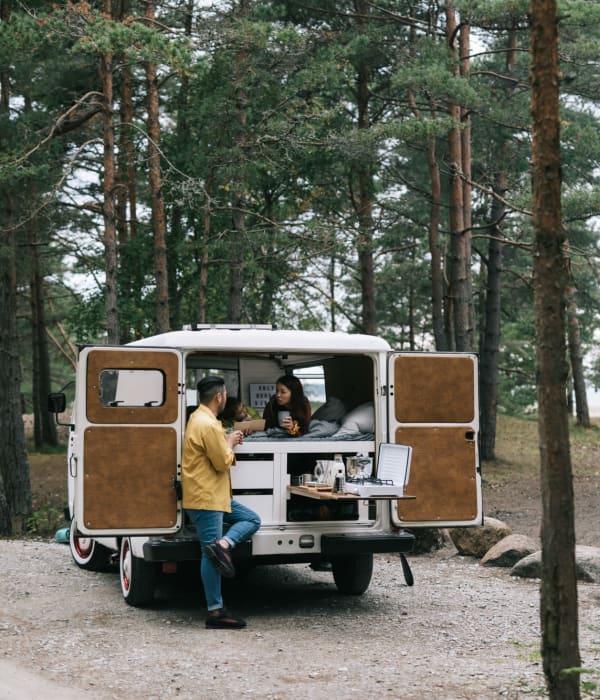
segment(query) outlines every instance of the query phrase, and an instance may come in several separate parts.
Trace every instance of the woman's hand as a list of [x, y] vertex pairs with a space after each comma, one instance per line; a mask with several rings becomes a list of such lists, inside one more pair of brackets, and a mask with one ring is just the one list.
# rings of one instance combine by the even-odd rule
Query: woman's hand
[[294, 426], [294, 422], [292, 417], [291, 416], [287, 416], [283, 421], [281, 425], [282, 428], [288, 431], [292, 430]]

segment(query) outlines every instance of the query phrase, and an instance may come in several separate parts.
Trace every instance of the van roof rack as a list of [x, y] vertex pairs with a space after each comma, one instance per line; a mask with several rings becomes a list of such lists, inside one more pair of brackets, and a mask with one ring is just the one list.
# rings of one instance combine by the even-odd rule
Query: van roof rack
[[277, 324], [219, 324], [197, 323], [193, 323], [191, 324], [187, 324], [182, 327], [182, 330], [190, 330], [195, 331], [212, 329], [231, 330], [247, 330], [251, 329], [256, 330], [277, 330]]

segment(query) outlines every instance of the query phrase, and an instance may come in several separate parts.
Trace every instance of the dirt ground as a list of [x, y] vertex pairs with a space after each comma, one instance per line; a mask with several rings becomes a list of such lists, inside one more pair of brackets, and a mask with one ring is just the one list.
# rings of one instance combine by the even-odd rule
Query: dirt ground
[[[249, 621], [243, 633], [204, 629], [204, 607], [197, 580], [162, 579], [154, 605], [133, 609], [122, 601], [118, 571], [94, 573], [73, 566], [68, 546], [51, 541], [55, 528], [63, 526], [62, 509], [66, 499], [66, 468], [64, 455], [31, 455], [30, 468], [38, 537], [0, 540], [0, 698], [10, 700], [85, 698], [91, 700], [224, 700], [231, 697], [288, 700], [370, 699], [413, 700], [440, 698], [447, 700], [535, 700], [546, 696], [539, 647], [539, 581], [511, 577], [508, 570], [481, 566], [475, 558], [457, 556], [452, 547], [409, 558], [416, 585], [407, 587], [398, 556], [376, 555], [374, 576], [367, 594], [357, 598], [338, 595], [329, 572], [314, 572], [306, 565], [259, 567], [225, 589], [226, 603]], [[541, 505], [535, 463], [535, 425], [509, 422], [500, 444], [498, 461], [483, 466], [484, 514], [504, 520], [517, 533], [539, 537]], [[600, 547], [600, 429], [578, 436], [572, 448], [578, 544]], [[586, 689], [582, 697], [600, 700], [600, 585], [582, 583], [578, 586], [580, 647]]]

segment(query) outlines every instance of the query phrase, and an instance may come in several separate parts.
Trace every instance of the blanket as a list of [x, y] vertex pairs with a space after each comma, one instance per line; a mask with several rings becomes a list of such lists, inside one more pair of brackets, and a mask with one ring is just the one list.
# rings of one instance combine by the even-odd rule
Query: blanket
[[244, 438], [244, 442], [251, 441], [268, 440], [310, 440], [321, 439], [346, 441], [369, 440], [373, 440], [374, 436], [373, 433], [344, 433], [336, 437], [341, 425], [335, 421], [329, 421], [314, 419], [310, 422], [308, 431], [304, 436], [293, 437], [283, 429], [278, 427], [271, 428], [264, 431], [255, 432]]

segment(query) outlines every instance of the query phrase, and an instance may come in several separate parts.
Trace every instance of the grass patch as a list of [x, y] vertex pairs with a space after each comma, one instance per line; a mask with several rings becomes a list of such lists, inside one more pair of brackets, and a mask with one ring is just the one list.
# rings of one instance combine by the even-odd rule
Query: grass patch
[[[516, 417], [501, 415], [497, 421], [496, 450], [496, 460], [484, 463], [483, 472], [486, 482], [500, 485], [518, 478], [539, 479], [540, 461], [537, 417]], [[598, 476], [600, 469], [600, 426], [597, 418], [590, 429], [584, 429], [576, 425], [573, 418], [569, 427], [571, 451], [571, 458], [574, 474], [579, 477]]]
[[64, 516], [63, 511], [49, 506], [45, 506], [33, 512], [27, 520], [27, 534], [46, 537], [54, 534], [57, 530], [65, 525]]

